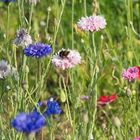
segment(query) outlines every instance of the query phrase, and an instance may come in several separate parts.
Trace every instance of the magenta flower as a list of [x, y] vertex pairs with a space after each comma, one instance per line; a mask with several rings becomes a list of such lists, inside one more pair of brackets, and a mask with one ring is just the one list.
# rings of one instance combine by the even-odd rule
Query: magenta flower
[[105, 17], [99, 16], [91, 16], [87, 17], [83, 17], [78, 21], [77, 25], [81, 30], [85, 31], [89, 31], [93, 32], [98, 31], [105, 28], [106, 24], [107, 24], [105, 19], [103, 18]]
[[122, 75], [122, 76], [124, 79], [129, 81], [130, 82], [138, 78], [139, 80], [140, 78], [140, 68], [136, 66], [132, 67], [131, 67], [126, 70], [123, 70]]
[[136, 137], [138, 138], [134, 138], [133, 140], [140, 140], [140, 137]]
[[81, 57], [79, 53], [80, 52], [78, 52], [74, 50], [66, 49], [68, 50], [63, 49], [61, 50], [56, 54], [53, 56], [52, 60], [52, 64], [57, 68], [63, 69], [63, 70], [74, 67], [76, 65], [81, 63]]

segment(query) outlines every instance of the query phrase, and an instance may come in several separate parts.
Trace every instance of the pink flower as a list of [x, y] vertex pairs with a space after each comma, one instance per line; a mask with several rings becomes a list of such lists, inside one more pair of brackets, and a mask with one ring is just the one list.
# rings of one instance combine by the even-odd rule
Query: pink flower
[[76, 65], [81, 63], [81, 57], [79, 53], [80, 52], [76, 52], [78, 51], [68, 49], [68, 50], [63, 49], [61, 50], [57, 53], [57, 54], [53, 56], [52, 60], [52, 64], [56, 67], [64, 70], [70, 68], [74, 67]]
[[134, 138], [133, 140], [140, 140], [140, 137], [136, 137], [138, 138]]
[[140, 79], [140, 67], [136, 66], [132, 67], [131, 67], [126, 70], [123, 70], [122, 75], [122, 76], [124, 79], [129, 81], [130, 82], [136, 79]]
[[92, 16], [88, 17], [83, 17], [78, 21], [77, 25], [81, 30], [95, 32], [95, 31], [99, 31], [100, 29], [104, 29], [106, 25], [107, 24], [105, 19], [103, 18], [105, 17], [99, 16]]

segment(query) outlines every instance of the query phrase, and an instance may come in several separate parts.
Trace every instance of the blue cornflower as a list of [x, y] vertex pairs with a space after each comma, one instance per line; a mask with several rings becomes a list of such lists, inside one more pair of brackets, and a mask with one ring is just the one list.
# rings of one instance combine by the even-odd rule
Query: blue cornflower
[[59, 102], [54, 101], [53, 98], [49, 98], [51, 99], [47, 101], [47, 109], [45, 113], [46, 114], [48, 115], [46, 116], [50, 116], [54, 114], [60, 114], [62, 111], [58, 103]]
[[0, 0], [1, 1], [5, 2], [6, 3], [12, 2], [16, 2], [16, 0]]
[[46, 45], [42, 43], [34, 43], [36, 44], [31, 44], [27, 46], [29, 47], [24, 48], [24, 54], [27, 56], [35, 57], [36, 58], [40, 58], [46, 56], [50, 54], [52, 50], [51, 45]]
[[39, 114], [38, 112], [34, 111], [28, 114], [26, 113], [21, 113], [16, 116], [12, 121], [11, 123], [12, 127], [14, 127], [17, 131], [27, 133], [27, 134], [32, 132], [36, 132], [40, 130], [46, 123], [46, 120], [44, 116]]
[[[53, 97], [52, 99], [51, 97], [48, 101], [38, 102], [37, 106], [40, 107], [44, 105], [45, 105], [45, 109], [43, 110], [45, 110], [42, 114], [46, 117], [57, 114], [60, 114], [62, 111], [58, 103], [59, 102], [54, 101]], [[37, 108], [35, 108], [34, 111], [37, 111]]]

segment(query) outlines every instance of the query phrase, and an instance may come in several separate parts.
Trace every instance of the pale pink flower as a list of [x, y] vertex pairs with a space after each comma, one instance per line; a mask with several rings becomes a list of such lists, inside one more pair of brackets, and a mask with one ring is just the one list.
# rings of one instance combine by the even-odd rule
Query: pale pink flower
[[77, 25], [81, 30], [94, 32], [97, 31], [98, 31], [105, 28], [106, 24], [107, 24], [105, 19], [103, 18], [105, 17], [99, 16], [90, 16], [88, 17], [83, 17], [78, 21]]
[[140, 70], [139, 67], [135, 66], [133, 67], [131, 67], [126, 70], [123, 70], [122, 75], [122, 76], [124, 79], [129, 81], [130, 82], [138, 78], [139, 80], [139, 74]]
[[61, 50], [56, 54], [53, 56], [52, 60], [52, 64], [57, 68], [63, 69], [63, 70], [74, 67], [76, 65], [81, 63], [81, 57], [79, 53], [80, 52], [78, 52], [74, 50], [66, 49], [68, 50], [63, 49]]

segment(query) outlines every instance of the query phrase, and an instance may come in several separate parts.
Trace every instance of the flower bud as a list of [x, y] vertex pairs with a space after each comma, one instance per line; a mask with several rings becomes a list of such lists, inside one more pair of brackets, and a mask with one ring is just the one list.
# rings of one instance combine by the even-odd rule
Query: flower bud
[[120, 119], [118, 117], [114, 116], [113, 115], [112, 121], [115, 126], [120, 127], [121, 125]]

